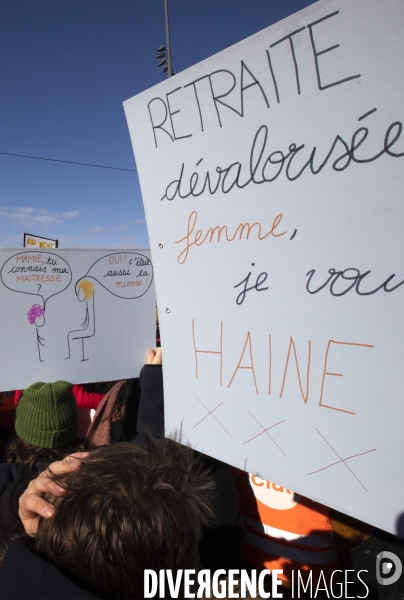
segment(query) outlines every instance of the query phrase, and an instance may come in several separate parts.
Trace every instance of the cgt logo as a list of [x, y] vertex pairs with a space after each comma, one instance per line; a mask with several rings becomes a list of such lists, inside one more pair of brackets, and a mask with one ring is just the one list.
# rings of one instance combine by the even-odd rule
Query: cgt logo
[[393, 552], [383, 551], [377, 555], [376, 564], [376, 576], [377, 582], [381, 585], [390, 585], [396, 583], [402, 574], [402, 565], [401, 561]]
[[272, 509], [279, 510], [288, 510], [294, 508], [300, 500], [300, 496], [288, 489], [274, 483], [265, 480], [255, 475], [250, 475], [250, 483], [254, 494], [257, 499], [266, 506]]

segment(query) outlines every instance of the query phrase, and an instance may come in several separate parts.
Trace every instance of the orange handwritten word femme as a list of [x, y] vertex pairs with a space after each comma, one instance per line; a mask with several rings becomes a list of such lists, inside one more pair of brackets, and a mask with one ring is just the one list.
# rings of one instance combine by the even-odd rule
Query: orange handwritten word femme
[[281, 222], [283, 215], [279, 214], [276, 216], [270, 229], [267, 233], [262, 234], [262, 226], [258, 221], [251, 224], [247, 222], [238, 224], [233, 234], [230, 234], [227, 225], [218, 225], [211, 227], [204, 232], [199, 229], [194, 233], [198, 216], [197, 212], [193, 211], [189, 216], [187, 235], [174, 243], [178, 244], [185, 242], [186, 246], [180, 253], [177, 260], [180, 264], [184, 264], [188, 257], [189, 251], [192, 246], [202, 246], [206, 241], [211, 242], [215, 241], [220, 242], [223, 240], [227, 242], [232, 242], [237, 239], [242, 240], [243, 235], [246, 231], [245, 238], [248, 240], [253, 228], [257, 239], [261, 241], [271, 236], [276, 238], [284, 235], [288, 232], [276, 233], [276, 230]]

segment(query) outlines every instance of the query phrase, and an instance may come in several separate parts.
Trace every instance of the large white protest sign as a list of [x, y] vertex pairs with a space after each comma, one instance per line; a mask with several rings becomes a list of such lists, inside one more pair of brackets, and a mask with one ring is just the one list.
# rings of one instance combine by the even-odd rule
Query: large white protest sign
[[62, 379], [75, 383], [114, 380], [137, 376], [145, 361], [147, 348], [155, 345], [155, 298], [152, 263], [149, 250], [12, 250], [0, 250], [0, 303], [3, 320], [2, 329], [0, 390], [20, 389], [37, 381], [51, 381]]
[[166, 403], [166, 433], [182, 427], [183, 436], [202, 451], [394, 533], [404, 509], [403, 449], [404, 295], [403, 227], [404, 140], [401, 136], [404, 113], [404, 81], [401, 75], [404, 62], [404, 3], [394, 0], [322, 1], [236, 45], [124, 103], [139, 172], [155, 268], [163, 350]]

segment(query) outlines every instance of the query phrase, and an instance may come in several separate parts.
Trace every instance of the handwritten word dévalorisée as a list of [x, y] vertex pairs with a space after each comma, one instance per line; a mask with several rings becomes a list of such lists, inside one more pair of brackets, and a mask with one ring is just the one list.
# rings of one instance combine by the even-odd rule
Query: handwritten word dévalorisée
[[[223, 194], [229, 193], [234, 187], [243, 189], [250, 184], [260, 185], [273, 182], [279, 177], [285, 166], [285, 176], [290, 181], [296, 181], [308, 168], [312, 175], [318, 175], [326, 165], [333, 154], [340, 148], [339, 154], [333, 161], [331, 166], [334, 171], [341, 172], [348, 168], [352, 163], [363, 164], [375, 161], [385, 154], [394, 158], [404, 157], [404, 152], [393, 152], [391, 148], [401, 136], [403, 127], [401, 121], [395, 121], [387, 128], [381, 150], [371, 156], [359, 155], [358, 151], [368, 137], [369, 128], [361, 126], [353, 134], [349, 144], [338, 134], [336, 135], [326, 155], [315, 165], [317, 150], [315, 145], [303, 159], [305, 144], [290, 143], [288, 149], [283, 151], [279, 149], [268, 153], [266, 148], [268, 139], [268, 129], [267, 125], [261, 125], [256, 132], [251, 147], [248, 167], [240, 161], [236, 161], [225, 167], [217, 166], [213, 172], [208, 170], [203, 173], [194, 170], [189, 176], [185, 174], [185, 163], [182, 163], [179, 176], [169, 183], [161, 200], [173, 201], [177, 197], [184, 199], [190, 197], [199, 197], [206, 191], [213, 195], [220, 190]], [[375, 113], [375, 108], [359, 117], [359, 121]], [[199, 166], [203, 159], [202, 157], [195, 166]]]

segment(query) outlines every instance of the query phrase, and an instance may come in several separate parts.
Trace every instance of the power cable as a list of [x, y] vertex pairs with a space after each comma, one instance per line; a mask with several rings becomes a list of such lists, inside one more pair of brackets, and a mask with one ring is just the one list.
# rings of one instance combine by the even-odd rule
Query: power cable
[[41, 157], [26, 155], [4, 152], [0, 152], [0, 155], [5, 155], [9, 156], [20, 157], [39, 160], [49, 161], [63, 163], [78, 165], [93, 167], [107, 169], [118, 170], [123, 171], [134, 172], [138, 173], [136, 169], [130, 169], [101, 165], [71, 161], [56, 159]]

